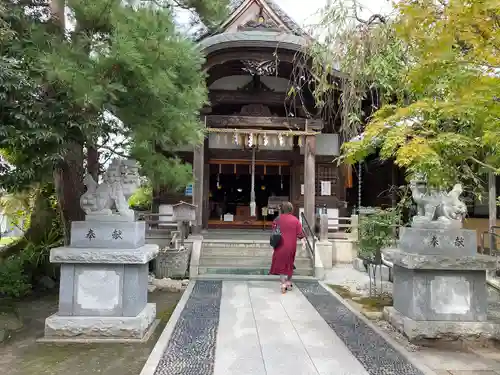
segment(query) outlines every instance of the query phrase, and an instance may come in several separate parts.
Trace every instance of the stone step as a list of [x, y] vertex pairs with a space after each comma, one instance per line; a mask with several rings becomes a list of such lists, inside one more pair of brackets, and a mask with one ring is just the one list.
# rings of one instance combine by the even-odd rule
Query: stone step
[[[273, 250], [270, 248], [220, 248], [207, 248], [203, 247], [201, 254], [201, 256], [212, 256], [245, 257], [263, 257], [272, 256]], [[307, 250], [302, 250], [301, 247], [298, 247], [296, 255], [297, 257], [312, 258]]]
[[[212, 280], [235, 281], [264, 281], [275, 282], [280, 279], [278, 275], [255, 275], [233, 274], [205, 274], [201, 275], [198, 275], [189, 279], [204, 280]], [[302, 281], [313, 282], [317, 279], [313, 276], [303, 276], [294, 274], [293, 281]]]
[[271, 247], [268, 240], [262, 241], [236, 240], [203, 240], [203, 247], [210, 248], [242, 248], [240, 249], [249, 248], [260, 248], [271, 249]]
[[[246, 267], [242, 266], [234, 267], [203, 267], [199, 266], [199, 275], [258, 275], [269, 275], [269, 267]], [[312, 267], [310, 268], [298, 268], [294, 270], [294, 274], [300, 276], [313, 276], [314, 272]]]
[[[241, 266], [252, 267], [271, 267], [271, 256], [267, 257], [204, 257], [200, 258], [200, 267], [237, 267]], [[295, 258], [295, 266], [298, 268], [305, 268], [312, 267], [312, 260], [307, 258]]]
[[[231, 246], [240, 247], [270, 247], [270, 243], [269, 239], [265, 238], [257, 240], [240, 239], [237, 238], [233, 239], [203, 239], [203, 245], [214, 246], [220, 245], [224, 247], [233, 247]], [[302, 242], [299, 240], [297, 240], [297, 244], [300, 244]]]

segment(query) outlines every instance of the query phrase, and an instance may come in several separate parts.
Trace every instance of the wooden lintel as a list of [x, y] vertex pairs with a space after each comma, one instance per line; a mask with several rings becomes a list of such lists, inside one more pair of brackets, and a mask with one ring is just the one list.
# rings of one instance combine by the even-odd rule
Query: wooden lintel
[[[252, 161], [245, 159], [211, 159], [207, 162], [210, 164], [225, 165], [229, 164], [232, 165], [251, 165]], [[280, 160], [275, 161], [261, 160], [255, 160], [255, 165], [264, 166], [289, 166], [291, 162], [287, 161], [278, 161]]]
[[[257, 92], [247, 91], [217, 90], [211, 90], [209, 93], [209, 100], [212, 106], [215, 106], [219, 104], [262, 104], [278, 106], [286, 105], [284, 103], [296, 102], [296, 104], [300, 106], [301, 104], [299, 100], [288, 97], [286, 93], [282, 92], [262, 91]], [[312, 103], [304, 103], [310, 105]]]
[[206, 126], [210, 128], [227, 128], [236, 129], [240, 128], [257, 129], [300, 130], [306, 131], [306, 120], [307, 122], [307, 131], [321, 131], [323, 127], [323, 120], [307, 119], [303, 118], [267, 117], [238, 116], [212, 115], [206, 115]]

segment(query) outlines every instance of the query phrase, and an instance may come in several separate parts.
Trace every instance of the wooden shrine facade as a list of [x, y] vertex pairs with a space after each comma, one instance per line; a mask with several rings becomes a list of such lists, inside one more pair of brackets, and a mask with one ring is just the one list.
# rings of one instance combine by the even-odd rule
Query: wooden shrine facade
[[[206, 128], [206, 140], [193, 150], [179, 151], [179, 155], [193, 166], [194, 181], [192, 203], [196, 205], [196, 231], [217, 224], [249, 226], [273, 205], [267, 204], [283, 194], [294, 204], [297, 216], [302, 209], [309, 223], [314, 224], [316, 209], [326, 207], [336, 216], [345, 214], [345, 189], [343, 169], [333, 162], [339, 151], [339, 138], [331, 126], [310, 114], [316, 111], [312, 93], [305, 88], [294, 99], [289, 96], [294, 59], [308, 41], [307, 36], [271, 0], [245, 0], [240, 3], [226, 22], [221, 25], [220, 32], [201, 39], [200, 44], [206, 56], [205, 66], [210, 105], [202, 109], [201, 118]], [[236, 208], [227, 208], [232, 204], [223, 193], [228, 185], [245, 195], [244, 204], [236, 204]], [[172, 205], [180, 200], [189, 201], [187, 196], [166, 192], [160, 195], [159, 205]]]

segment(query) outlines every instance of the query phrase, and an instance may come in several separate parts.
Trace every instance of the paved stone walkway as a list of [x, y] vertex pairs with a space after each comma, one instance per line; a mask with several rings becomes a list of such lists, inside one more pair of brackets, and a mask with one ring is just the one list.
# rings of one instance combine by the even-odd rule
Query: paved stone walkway
[[421, 375], [422, 373], [410, 363], [375, 331], [359, 318], [319, 284], [315, 282], [297, 282], [294, 291], [281, 295], [277, 282], [255, 281], [198, 281], [195, 286], [182, 312], [154, 375], [362, 375]]

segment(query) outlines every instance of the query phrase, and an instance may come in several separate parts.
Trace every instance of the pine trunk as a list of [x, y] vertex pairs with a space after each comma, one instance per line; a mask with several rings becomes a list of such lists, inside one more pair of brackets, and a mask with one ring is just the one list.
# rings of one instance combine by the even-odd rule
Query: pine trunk
[[69, 244], [71, 222], [74, 221], [84, 220], [85, 216], [83, 211], [80, 206], [80, 198], [84, 191], [83, 184], [83, 172], [84, 174], [83, 163], [84, 157], [82, 145], [75, 143], [70, 143], [67, 147], [67, 151], [63, 163], [54, 172], [54, 180], [58, 202], [62, 219], [65, 241], [65, 245]]
[[87, 171], [93, 178], [96, 182], [98, 182], [99, 172], [99, 154], [96, 148], [91, 146], [87, 146]]

